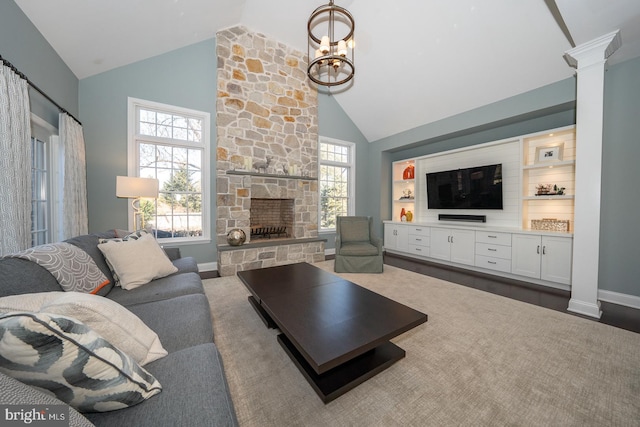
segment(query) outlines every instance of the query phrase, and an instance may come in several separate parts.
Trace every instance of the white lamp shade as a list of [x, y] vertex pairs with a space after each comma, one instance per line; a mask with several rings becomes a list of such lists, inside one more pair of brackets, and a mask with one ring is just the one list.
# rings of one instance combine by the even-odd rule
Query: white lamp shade
[[149, 178], [131, 177], [125, 176], [117, 176], [116, 185], [116, 196], [124, 198], [136, 198], [140, 197], [157, 198], [159, 190], [159, 182], [157, 179]]

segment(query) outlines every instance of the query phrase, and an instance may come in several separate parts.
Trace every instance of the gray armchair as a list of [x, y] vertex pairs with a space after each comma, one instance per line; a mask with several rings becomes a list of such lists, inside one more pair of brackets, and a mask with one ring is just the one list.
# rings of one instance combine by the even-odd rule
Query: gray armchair
[[383, 273], [382, 239], [378, 238], [374, 236], [372, 218], [365, 216], [338, 216], [336, 228], [335, 262], [334, 267], [334, 272], [351, 273]]

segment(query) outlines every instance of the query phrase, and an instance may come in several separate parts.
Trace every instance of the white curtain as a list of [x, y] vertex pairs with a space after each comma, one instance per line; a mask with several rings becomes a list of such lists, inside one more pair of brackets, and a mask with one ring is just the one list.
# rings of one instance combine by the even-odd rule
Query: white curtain
[[0, 256], [27, 249], [31, 246], [31, 154], [30, 141], [30, 109], [27, 82], [8, 67], [0, 64]]
[[63, 191], [63, 230], [65, 239], [88, 233], [88, 214], [87, 203], [85, 147], [82, 126], [66, 113], [59, 113], [59, 130], [63, 161], [64, 184]]

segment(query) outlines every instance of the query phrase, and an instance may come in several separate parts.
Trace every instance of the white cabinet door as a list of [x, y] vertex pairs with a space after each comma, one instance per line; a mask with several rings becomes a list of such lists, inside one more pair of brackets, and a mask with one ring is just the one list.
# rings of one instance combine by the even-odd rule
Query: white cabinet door
[[525, 276], [563, 284], [570, 284], [571, 280], [572, 248], [572, 239], [568, 237], [542, 236], [518, 234], [513, 234], [512, 239], [512, 273]]
[[440, 259], [448, 261], [451, 259], [451, 233], [449, 229], [437, 228], [432, 228], [431, 231], [430, 253], [432, 258]]
[[541, 279], [566, 284], [570, 284], [571, 280], [572, 252], [572, 239], [564, 237], [542, 236], [542, 252], [541, 275]]
[[512, 234], [512, 260], [511, 273], [534, 278], [540, 278], [541, 258], [541, 236], [526, 234]]
[[472, 265], [475, 263], [475, 231], [466, 230], [435, 228], [431, 228], [431, 241], [430, 256], [434, 258], [450, 261], [463, 264]]
[[470, 265], [474, 265], [475, 261], [475, 231], [451, 229], [451, 261], [453, 262]]
[[407, 252], [408, 248], [408, 231], [407, 226], [395, 224], [384, 224], [384, 245], [385, 249], [401, 251]]

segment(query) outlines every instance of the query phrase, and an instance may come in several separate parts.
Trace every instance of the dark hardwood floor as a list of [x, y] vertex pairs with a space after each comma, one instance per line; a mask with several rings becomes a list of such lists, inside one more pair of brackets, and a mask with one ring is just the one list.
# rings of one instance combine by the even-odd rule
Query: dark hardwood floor
[[562, 312], [634, 332], [640, 333], [640, 310], [606, 302], [601, 302], [601, 309], [603, 313], [600, 320], [575, 314], [567, 311], [570, 296], [570, 292], [502, 277], [485, 274], [401, 256], [393, 254], [385, 254], [384, 263], [390, 265], [425, 275], [438, 278], [462, 285]]
[[[603, 313], [601, 319], [597, 320], [586, 316], [581, 316], [567, 311], [570, 296], [570, 292], [520, 281], [471, 271], [396, 255], [385, 253], [383, 263], [425, 275], [438, 278], [462, 285], [562, 312], [634, 332], [640, 333], [640, 310], [607, 302], [601, 302], [601, 309]], [[219, 277], [218, 271], [200, 273], [203, 279]], [[331, 255], [326, 257], [327, 260], [335, 258]]]

